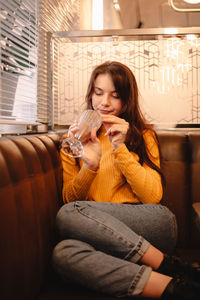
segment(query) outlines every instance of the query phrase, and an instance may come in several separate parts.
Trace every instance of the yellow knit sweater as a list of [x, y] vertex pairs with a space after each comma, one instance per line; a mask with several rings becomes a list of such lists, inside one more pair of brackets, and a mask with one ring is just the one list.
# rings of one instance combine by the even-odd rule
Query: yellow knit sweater
[[[125, 145], [114, 151], [107, 136], [104, 136], [105, 131], [103, 126], [99, 137], [102, 149], [102, 155], [99, 168], [97, 172], [95, 172], [87, 168], [80, 158], [80, 168], [76, 163], [75, 159], [67, 156], [61, 149], [61, 154], [63, 169], [63, 198], [64, 202], [68, 202], [80, 200], [84, 200], [110, 202], [121, 203], [127, 202], [134, 203], [159, 203], [162, 197], [162, 186], [160, 174], [145, 164], [141, 165], [137, 154], [130, 152]], [[151, 154], [150, 158], [158, 167], [160, 164], [159, 151], [155, 139], [154, 134], [149, 130], [144, 132], [144, 138], [148, 149]]]

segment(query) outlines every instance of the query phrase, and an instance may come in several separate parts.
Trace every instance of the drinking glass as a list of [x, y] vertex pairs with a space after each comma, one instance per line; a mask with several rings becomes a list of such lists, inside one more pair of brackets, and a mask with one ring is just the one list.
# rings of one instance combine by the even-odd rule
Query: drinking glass
[[74, 137], [73, 138], [69, 137], [64, 139], [62, 143], [62, 147], [64, 151], [68, 156], [73, 157], [81, 157], [83, 153], [83, 145], [82, 143], [91, 131], [91, 129], [95, 128], [99, 129], [102, 123], [100, 114], [97, 111], [89, 109], [90, 110], [85, 110], [81, 115], [79, 121], [78, 130]]

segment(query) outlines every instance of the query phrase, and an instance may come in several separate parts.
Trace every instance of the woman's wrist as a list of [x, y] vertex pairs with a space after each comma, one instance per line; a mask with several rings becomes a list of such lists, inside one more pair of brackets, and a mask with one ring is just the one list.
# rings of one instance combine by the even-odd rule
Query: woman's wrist
[[99, 164], [89, 164], [85, 163], [86, 167], [90, 170], [95, 171], [93, 172], [97, 172], [97, 171], [99, 168]]

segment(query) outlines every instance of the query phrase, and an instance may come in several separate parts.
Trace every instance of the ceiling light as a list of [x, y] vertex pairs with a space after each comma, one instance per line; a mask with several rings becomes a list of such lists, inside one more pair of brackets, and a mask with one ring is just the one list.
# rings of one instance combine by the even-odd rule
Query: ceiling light
[[118, 10], [120, 10], [120, 6], [118, 2], [118, 0], [113, 0], [113, 4], [115, 9]]
[[[200, 7], [194, 7], [194, 5], [192, 9], [192, 7], [182, 8], [176, 6], [174, 2], [176, 0], [168, 0], [170, 6], [176, 11], [181, 12], [185, 12], [183, 13], [188, 12], [188, 13], [193, 12], [200, 12]], [[200, 0], [196, 1], [198, 0], [183, 0], [184, 2], [192, 4], [199, 4], [200, 2]]]
[[178, 34], [178, 29], [176, 28], [164, 28], [164, 33], [167, 34]]
[[200, 2], [199, 0], [183, 0], [184, 2], [192, 4], [199, 4]]
[[116, 10], [120, 10], [120, 8], [119, 4], [114, 4], [114, 6]]

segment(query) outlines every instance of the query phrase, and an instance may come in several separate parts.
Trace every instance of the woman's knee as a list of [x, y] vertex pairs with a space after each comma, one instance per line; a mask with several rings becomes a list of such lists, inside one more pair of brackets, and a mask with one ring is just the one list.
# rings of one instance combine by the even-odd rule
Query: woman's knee
[[59, 210], [57, 214], [57, 218], [61, 218], [67, 214], [74, 211], [75, 207], [75, 202], [70, 202], [72, 203], [67, 203], [62, 206]]
[[75, 253], [82, 251], [94, 251], [94, 248], [90, 245], [82, 241], [71, 239], [65, 239], [58, 243], [53, 250], [53, 258], [61, 258], [62, 260], [63, 256], [66, 260], [69, 259], [74, 256]]
[[94, 248], [90, 245], [84, 242], [76, 240], [70, 239], [65, 239], [67, 240], [63, 240], [57, 244], [53, 250], [52, 257], [52, 262], [53, 268], [61, 273], [62, 273], [66, 270], [69, 270], [71, 265], [76, 263], [85, 253], [92, 252], [94, 251]]
[[56, 217], [56, 227], [58, 228], [62, 228], [62, 227], [67, 225], [67, 223], [73, 221], [73, 216], [76, 212], [76, 202], [72, 202], [70, 203], [64, 204], [59, 210]]
[[56, 221], [55, 224], [58, 235], [60, 239], [72, 238], [73, 239], [78, 239], [81, 237], [81, 233], [83, 230], [83, 226], [86, 222], [86, 218], [84, 218], [80, 211], [86, 207], [88, 201], [75, 201], [77, 202], [73, 202], [63, 205], [58, 212], [56, 217]]
[[68, 230], [69, 232], [70, 228], [73, 228], [73, 223], [75, 220], [74, 214], [75, 212], [74, 203], [70, 203], [68, 204], [64, 204], [60, 209], [57, 214], [55, 222], [56, 231], [59, 239], [69, 238], [68, 237]]
[[67, 203], [62, 206], [59, 210], [57, 214], [57, 220], [67, 219], [66, 218], [66, 216], [70, 215], [77, 212], [77, 208], [81, 208], [82, 206], [87, 205], [85, 204], [89, 201], [75, 201], [73, 202]]

